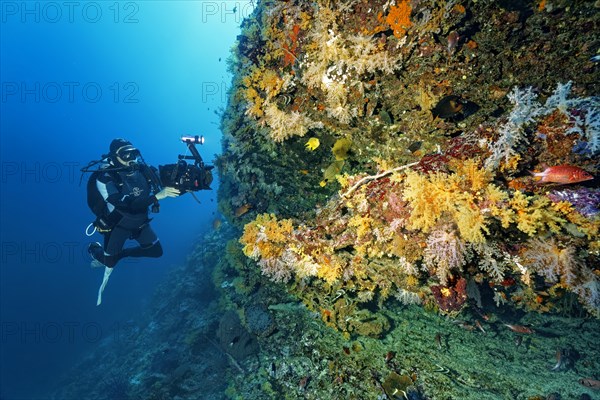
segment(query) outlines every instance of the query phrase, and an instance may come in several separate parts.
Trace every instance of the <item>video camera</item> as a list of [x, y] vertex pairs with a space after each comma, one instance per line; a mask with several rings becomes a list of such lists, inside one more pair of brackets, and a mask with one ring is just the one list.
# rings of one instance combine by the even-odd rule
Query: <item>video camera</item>
[[[204, 136], [182, 136], [181, 141], [186, 144], [192, 155], [178, 155], [178, 162], [174, 164], [159, 165], [159, 175], [161, 183], [163, 187], [174, 187], [178, 189], [183, 193], [188, 191], [193, 192], [203, 190], [211, 190], [210, 185], [213, 179], [211, 171], [215, 166], [205, 165], [195, 145], [204, 143]], [[194, 160], [194, 164], [189, 164], [184, 160]]]

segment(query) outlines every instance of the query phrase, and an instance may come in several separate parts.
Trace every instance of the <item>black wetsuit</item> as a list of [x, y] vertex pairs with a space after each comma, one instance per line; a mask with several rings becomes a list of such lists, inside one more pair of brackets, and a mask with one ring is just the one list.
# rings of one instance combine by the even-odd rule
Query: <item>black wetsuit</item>
[[[96, 182], [97, 188], [107, 204], [109, 212], [119, 221], [112, 230], [103, 233], [104, 237], [104, 251], [96, 253], [94, 257], [103, 264], [112, 268], [124, 257], [160, 257], [163, 253], [162, 247], [157, 236], [149, 224], [148, 209], [150, 205], [157, 202], [156, 197], [152, 194], [150, 185], [146, 177], [138, 168], [130, 170], [106, 172], [100, 175]], [[127, 239], [136, 240], [140, 246], [122, 249]]]

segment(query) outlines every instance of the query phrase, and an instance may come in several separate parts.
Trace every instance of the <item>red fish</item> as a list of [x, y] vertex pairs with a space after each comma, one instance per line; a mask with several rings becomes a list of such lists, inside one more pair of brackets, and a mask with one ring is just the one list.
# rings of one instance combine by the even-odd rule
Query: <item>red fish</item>
[[501, 283], [502, 286], [507, 287], [507, 288], [516, 284], [516, 280], [515, 279], [511, 277], [506, 277]]
[[534, 333], [534, 330], [528, 327], [520, 325], [503, 324], [506, 326], [511, 330], [514, 332], [524, 334], [530, 334]]
[[579, 383], [582, 385], [592, 389], [599, 390], [600, 390], [600, 380], [597, 380], [589, 378], [581, 378], [583, 379], [579, 379]]
[[532, 172], [533, 175], [541, 178], [541, 183], [550, 183], [569, 184], [581, 182], [594, 179], [594, 176], [588, 172], [578, 167], [569, 165], [557, 165], [559, 166], [548, 167], [542, 172]]

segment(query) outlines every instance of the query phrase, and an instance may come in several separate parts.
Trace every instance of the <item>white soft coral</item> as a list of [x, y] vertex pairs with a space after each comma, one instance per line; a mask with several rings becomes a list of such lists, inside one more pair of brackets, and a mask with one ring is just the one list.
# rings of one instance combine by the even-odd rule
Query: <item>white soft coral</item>
[[568, 98], [573, 83], [570, 81], [565, 84], [559, 84], [553, 94], [546, 100], [545, 107], [548, 113], [557, 109], [573, 121], [573, 127], [566, 133], [577, 133], [581, 136], [586, 138], [592, 152], [593, 153], [600, 151], [600, 99], [594, 96], [585, 98]]
[[557, 283], [559, 280], [569, 288], [573, 288], [576, 285], [577, 271], [581, 269], [582, 265], [581, 261], [577, 258], [575, 248], [569, 246], [563, 247], [559, 247], [555, 239], [551, 238], [546, 240], [537, 239], [533, 239], [528, 242], [528, 247], [524, 254], [524, 262], [539, 275], [543, 277], [549, 283]]
[[513, 104], [513, 109], [509, 115], [507, 121], [499, 130], [499, 137], [497, 141], [491, 145], [492, 154], [486, 161], [486, 168], [491, 169], [496, 169], [502, 160], [506, 162], [517, 153], [517, 146], [521, 144], [526, 144], [529, 142], [526, 134], [525, 128], [527, 124], [534, 122], [536, 117], [543, 114], [544, 110], [539, 102], [537, 102], [537, 94], [534, 93], [532, 87], [521, 89], [515, 87], [508, 96], [509, 101]]
[[486, 161], [485, 165], [487, 169], [496, 169], [502, 161], [508, 162], [510, 158], [518, 153], [518, 147], [529, 142], [526, 129], [528, 125], [536, 121], [537, 117], [550, 114], [557, 110], [566, 115], [572, 121], [573, 127], [564, 133], [576, 133], [588, 142], [590, 151], [595, 153], [600, 151], [600, 98], [596, 97], [578, 98], [568, 98], [572, 83], [568, 82], [564, 84], [558, 84], [556, 89], [543, 106], [537, 100], [537, 96], [531, 87], [520, 89], [515, 87], [507, 97], [514, 106], [507, 120], [499, 129], [499, 138], [490, 145], [491, 154]]
[[580, 301], [584, 306], [590, 313], [600, 319], [600, 283], [597, 277], [590, 272], [588, 277], [589, 279], [582, 284], [575, 288], [574, 288], [573, 292], [577, 294]]
[[466, 263], [466, 259], [465, 255], [466, 249], [464, 244], [459, 238], [453, 229], [439, 229], [431, 232], [426, 241], [427, 246], [424, 252], [424, 265], [430, 272], [434, 271], [442, 285], [447, 286], [448, 278], [451, 274], [450, 270], [455, 269], [462, 270], [462, 266]]

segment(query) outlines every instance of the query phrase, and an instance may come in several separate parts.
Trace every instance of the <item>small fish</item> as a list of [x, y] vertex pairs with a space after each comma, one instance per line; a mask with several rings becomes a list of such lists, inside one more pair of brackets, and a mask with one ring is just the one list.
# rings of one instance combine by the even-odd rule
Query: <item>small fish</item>
[[438, 117], [442, 119], [448, 119], [453, 117], [457, 115], [462, 111], [463, 105], [463, 101], [460, 96], [454, 95], [448, 95], [441, 99], [431, 111], [434, 117]]
[[396, 353], [393, 351], [388, 351], [385, 356], [385, 362], [388, 363], [395, 357]]
[[474, 306], [473, 308], [474, 310], [483, 320], [488, 321], [489, 321], [490, 317], [489, 315], [484, 313], [479, 307]]
[[588, 172], [578, 167], [569, 165], [557, 165], [559, 166], [548, 167], [542, 172], [532, 172], [533, 176], [541, 178], [540, 182], [545, 183], [550, 183], [569, 184], [581, 182], [594, 179], [594, 176]]
[[485, 330], [479, 321], [480, 320], [476, 320], [475, 322], [475, 326], [484, 334], [486, 334], [486, 331]]
[[222, 224], [222, 220], [219, 218], [215, 218], [212, 223], [212, 225], [213, 229], [218, 230], [220, 228]]
[[435, 341], [437, 346], [439, 350], [442, 350], [442, 338], [440, 333], [437, 333], [435, 337]]
[[341, 173], [341, 171], [345, 163], [346, 162], [342, 160], [337, 160], [339, 161], [335, 161], [327, 167], [323, 173], [324, 180], [320, 182], [320, 187], [324, 187], [327, 183], [336, 181], [336, 176]]
[[273, 361], [270, 365], [269, 376], [271, 377], [275, 377], [276, 375], [276, 365]]
[[563, 353], [561, 349], [558, 349], [556, 353], [556, 362], [555, 366], [550, 369], [552, 371], [558, 371], [562, 369], [563, 367]]
[[591, 57], [590, 56], [590, 61], [595, 62], [600, 62], [600, 54], [596, 55], [595, 55]]
[[473, 331], [476, 327], [467, 323], [463, 321], [457, 323], [459, 327], [468, 331]]
[[600, 380], [598, 380], [590, 378], [583, 378], [578, 381], [581, 385], [596, 390], [600, 390]]
[[528, 327], [520, 325], [503, 324], [507, 327], [514, 332], [524, 334], [533, 334], [534, 332], [534, 330]]
[[516, 347], [520, 347], [521, 343], [522, 345], [523, 340], [523, 336], [519, 336], [521, 335], [515, 337], [515, 345]]
[[456, 31], [452, 31], [448, 36], [447, 41], [448, 41], [447, 50], [448, 54], [451, 55], [455, 52], [456, 48], [461, 37], [460, 36]]
[[408, 150], [412, 153], [413, 153], [419, 150], [421, 147], [423, 143], [422, 141], [418, 141], [414, 142], [408, 146]]
[[320, 145], [320, 141], [318, 138], [312, 137], [306, 142], [305, 147], [307, 150], [312, 151], [316, 150], [319, 146]]
[[250, 204], [245, 204], [235, 209], [234, 213], [235, 217], [239, 217], [243, 215], [249, 211], [252, 207]]
[[305, 390], [310, 380], [310, 376], [304, 376], [299, 382], [298, 386], [301, 391]]

